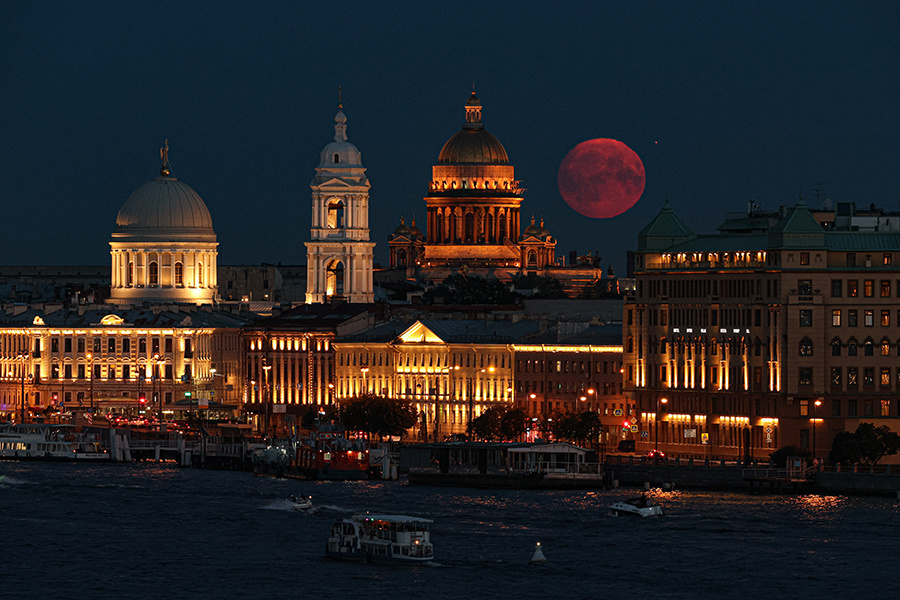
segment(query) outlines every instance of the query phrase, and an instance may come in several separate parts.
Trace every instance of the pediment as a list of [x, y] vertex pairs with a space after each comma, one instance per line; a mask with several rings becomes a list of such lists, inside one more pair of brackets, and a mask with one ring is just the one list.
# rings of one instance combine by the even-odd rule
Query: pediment
[[445, 344], [444, 340], [422, 323], [417, 320], [414, 324], [398, 336], [394, 343], [422, 343]]

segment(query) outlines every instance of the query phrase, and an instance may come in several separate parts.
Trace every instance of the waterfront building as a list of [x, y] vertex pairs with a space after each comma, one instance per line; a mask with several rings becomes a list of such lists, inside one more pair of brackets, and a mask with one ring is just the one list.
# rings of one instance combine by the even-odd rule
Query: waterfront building
[[372, 303], [374, 298], [373, 281], [373, 250], [375, 243], [369, 241], [368, 206], [370, 185], [365, 173], [359, 149], [346, 139], [346, 117], [340, 107], [335, 119], [335, 132], [333, 141], [322, 150], [315, 176], [311, 184], [312, 194], [312, 210], [311, 241], [307, 242], [307, 303], [320, 303], [336, 299], [342, 299], [352, 303]]
[[347, 333], [367, 328], [371, 315], [377, 314], [377, 306], [361, 304], [305, 304], [246, 326], [243, 330], [244, 363], [243, 374], [243, 406], [246, 413], [253, 416], [259, 429], [271, 433], [286, 433], [299, 423], [299, 419], [311, 408], [323, 408], [334, 404], [336, 375], [333, 343], [336, 335]]
[[854, 430], [861, 421], [897, 427], [900, 368], [900, 215], [871, 208], [858, 214], [852, 202], [812, 211], [801, 201], [795, 206], [765, 213], [752, 204], [746, 213], [730, 214], [715, 234], [694, 234], [668, 205], [638, 234], [638, 246], [632, 257], [635, 282], [634, 292], [626, 296], [623, 315], [625, 394], [636, 404], [640, 441], [680, 455], [766, 458], [774, 449], [792, 444], [811, 449], [819, 456], [826, 456], [836, 433]]
[[492, 405], [513, 405], [515, 399], [514, 380], [514, 343], [526, 334], [537, 332], [540, 325], [535, 321], [422, 319], [413, 321], [393, 321], [335, 339], [335, 388], [337, 401], [356, 397], [364, 393], [409, 400], [420, 414], [422, 430], [434, 439], [442, 440], [444, 436], [465, 433], [467, 423]]
[[631, 438], [630, 425], [627, 434], [623, 434], [623, 423], [634, 416], [634, 405], [622, 392], [622, 324], [592, 325], [587, 322], [558, 322], [554, 326], [514, 343], [516, 404], [538, 422], [543, 423], [559, 412], [596, 412], [601, 418], [603, 429], [600, 440], [602, 445], [611, 450], [621, 438]]
[[236, 412], [240, 406], [241, 356], [241, 328], [251, 320], [248, 316], [181, 307], [149, 310], [94, 306], [77, 309], [28, 309], [16, 314], [0, 314], [0, 418], [14, 418], [20, 422], [42, 415], [45, 410], [66, 410], [81, 416], [86, 412], [164, 415], [170, 420], [203, 400], [225, 405], [222, 410]]
[[168, 160], [168, 144], [160, 150], [161, 160], [160, 176], [142, 185], [130, 195], [118, 213], [110, 247], [112, 261], [109, 302], [122, 306], [146, 302], [212, 304], [217, 296], [217, 243], [210, 214], [204, 202], [192, 188], [171, 175]]

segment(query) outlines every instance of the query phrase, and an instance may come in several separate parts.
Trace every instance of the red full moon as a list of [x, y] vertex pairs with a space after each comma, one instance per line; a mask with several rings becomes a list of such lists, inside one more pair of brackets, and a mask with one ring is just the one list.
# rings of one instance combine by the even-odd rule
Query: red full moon
[[591, 218], [609, 218], [622, 214], [633, 206], [641, 196], [645, 185], [645, 173], [643, 164], [637, 154], [623, 143], [612, 139], [599, 138], [582, 142], [569, 151], [561, 163], [558, 173], [558, 188], [565, 202], [576, 212]]

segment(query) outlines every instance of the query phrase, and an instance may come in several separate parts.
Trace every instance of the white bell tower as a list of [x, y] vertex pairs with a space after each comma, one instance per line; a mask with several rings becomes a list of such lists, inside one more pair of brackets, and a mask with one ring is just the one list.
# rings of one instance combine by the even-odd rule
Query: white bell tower
[[369, 241], [368, 213], [369, 185], [361, 159], [361, 155], [356, 146], [346, 140], [346, 118], [339, 103], [339, 110], [335, 118], [335, 140], [324, 148], [312, 184], [312, 216], [311, 241], [307, 242], [307, 284], [306, 303], [321, 303], [340, 298], [352, 303], [370, 303], [374, 302], [373, 281], [373, 250], [375, 243]]

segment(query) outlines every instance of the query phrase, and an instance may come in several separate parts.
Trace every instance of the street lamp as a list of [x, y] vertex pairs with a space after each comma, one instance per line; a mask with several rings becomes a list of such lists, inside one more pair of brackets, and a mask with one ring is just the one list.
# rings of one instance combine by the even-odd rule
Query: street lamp
[[369, 371], [368, 365], [364, 365], [361, 369], [363, 382], [363, 394], [368, 394], [367, 378], [367, 374]]
[[87, 352], [86, 357], [88, 361], [89, 379], [89, 388], [90, 412], [93, 413], [94, 411], [94, 404], [93, 381], [93, 355]]
[[668, 402], [668, 399], [664, 397], [660, 398], [658, 396], [657, 409], [655, 419], [655, 450], [658, 451], [659, 449], [659, 424], [661, 409], [661, 404], [664, 405]]
[[158, 404], [158, 425], [161, 425], [163, 421], [163, 413], [161, 391], [161, 386], [158, 386], [159, 379], [158, 370], [158, 364], [160, 357], [159, 353], [152, 356], [152, 374], [151, 378], [153, 387], [153, 392], [156, 397]]
[[266, 438], [268, 438], [269, 428], [269, 406], [270, 402], [269, 383], [269, 372], [272, 366], [264, 363], [262, 367], [264, 371], [264, 396], [263, 400], [264, 406], [264, 434]]
[[822, 400], [818, 398], [813, 402], [813, 451], [814, 459], [816, 459], [818, 455], [817, 451], [816, 438], [817, 420], [816, 416], [817, 412], [817, 408], [822, 405]]
[[22, 359], [21, 382], [21, 406], [20, 423], [24, 423], [26, 415], [26, 406], [25, 385], [27, 366], [27, 358], [28, 352], [23, 351], [18, 355]]

